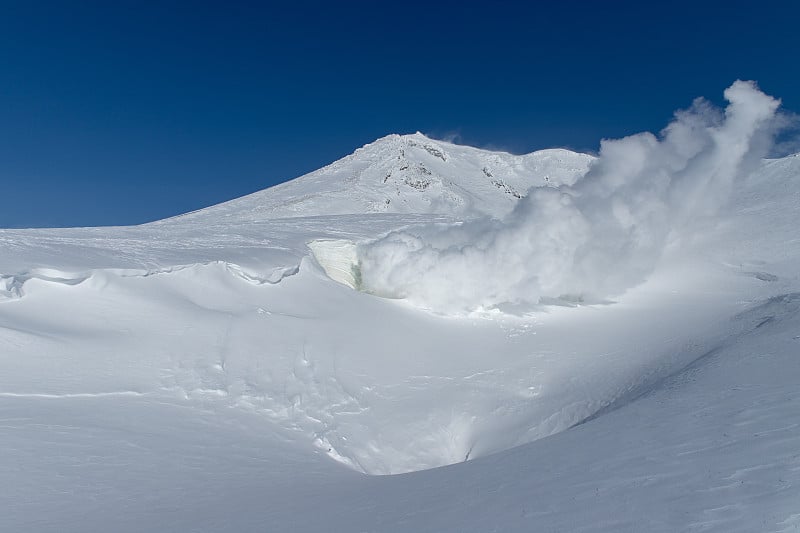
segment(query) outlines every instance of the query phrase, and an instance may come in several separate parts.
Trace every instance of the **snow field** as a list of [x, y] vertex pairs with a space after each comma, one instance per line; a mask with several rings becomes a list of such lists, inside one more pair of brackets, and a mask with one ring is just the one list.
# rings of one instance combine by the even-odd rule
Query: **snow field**
[[[421, 470], [483, 456], [563, 431], [707, 350], [709, 337], [728, 335], [724, 319], [743, 309], [731, 296], [768, 283], [749, 276], [732, 275], [710, 295], [715, 283], [693, 265], [677, 265], [638, 289], [620, 304], [578, 308], [545, 306], [521, 316], [498, 312], [478, 313], [457, 318], [425, 314], [406, 303], [375, 297], [333, 282], [309, 255], [298, 260], [298, 266], [263, 265], [262, 273], [221, 261], [149, 270], [99, 269], [77, 275], [50, 270], [22, 276], [21, 297], [0, 307], [7, 359], [17, 361], [4, 376], [4, 395], [60, 397], [128, 394], [252, 410], [269, 422], [304, 435], [307, 443], [354, 469], [375, 475]], [[341, 240], [309, 245], [330, 273], [347, 273], [354, 247]], [[615, 325], [621, 323], [636, 333], [618, 337]], [[39, 376], [34, 385], [27, 376]]]

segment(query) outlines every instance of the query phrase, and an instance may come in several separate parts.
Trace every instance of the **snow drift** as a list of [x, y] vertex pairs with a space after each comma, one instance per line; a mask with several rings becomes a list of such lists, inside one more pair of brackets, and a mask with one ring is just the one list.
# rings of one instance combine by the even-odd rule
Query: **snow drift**
[[723, 93], [729, 105], [722, 111], [700, 98], [688, 109], [680, 111], [659, 136], [643, 133], [601, 143], [600, 155], [583, 179], [571, 186], [533, 188], [504, 220], [482, 219], [451, 226], [408, 229], [394, 232], [359, 248], [361, 282], [364, 290], [387, 297], [406, 298], [414, 304], [442, 312], [455, 312], [513, 304], [539, 304], [543, 298], [558, 298], [576, 301], [597, 301], [618, 295], [643, 281], [654, 268], [672, 237], [680, 237], [698, 218], [713, 216], [726, 200], [734, 180], [749, 173], [768, 150], [779, 123], [776, 119], [779, 101], [761, 92], [753, 81], [736, 81]]

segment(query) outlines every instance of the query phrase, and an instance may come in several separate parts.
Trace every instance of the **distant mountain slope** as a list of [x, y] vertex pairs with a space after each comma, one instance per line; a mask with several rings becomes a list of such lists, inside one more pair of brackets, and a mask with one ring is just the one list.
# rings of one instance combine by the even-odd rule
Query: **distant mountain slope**
[[511, 210], [516, 202], [532, 186], [571, 184], [586, 172], [594, 157], [561, 149], [543, 150], [524, 155], [495, 152], [430, 139], [420, 133], [408, 135], [389, 135], [359, 149], [352, 154], [323, 168], [283, 184], [206, 209], [183, 215], [181, 219], [194, 219], [220, 216], [254, 220], [305, 216], [376, 213], [428, 213], [467, 216], [484, 215], [501, 216]]

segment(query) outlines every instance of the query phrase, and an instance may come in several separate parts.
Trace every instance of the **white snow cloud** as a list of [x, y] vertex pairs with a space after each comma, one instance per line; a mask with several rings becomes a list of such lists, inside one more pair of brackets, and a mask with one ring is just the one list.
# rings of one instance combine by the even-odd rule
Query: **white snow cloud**
[[362, 289], [384, 296], [404, 298], [420, 306], [443, 312], [462, 311], [508, 304], [538, 304], [542, 298], [570, 297], [591, 301], [615, 296], [642, 282], [660, 259], [671, 232], [678, 232], [697, 217], [713, 216], [725, 202], [734, 179], [748, 173], [767, 152], [780, 121], [776, 119], [779, 101], [761, 92], [754, 82], [737, 81], [724, 92], [728, 105], [723, 111], [700, 98], [688, 109], [676, 112], [674, 120], [657, 136], [647, 132], [601, 143], [600, 156], [583, 179], [571, 187], [532, 189], [505, 220], [477, 220], [454, 226], [410, 229], [393, 233], [359, 248]]

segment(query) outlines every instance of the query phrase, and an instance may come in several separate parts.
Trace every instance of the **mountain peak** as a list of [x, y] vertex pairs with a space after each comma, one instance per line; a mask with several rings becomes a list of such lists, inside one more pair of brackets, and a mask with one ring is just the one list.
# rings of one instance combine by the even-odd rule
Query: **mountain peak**
[[246, 221], [303, 216], [376, 213], [414, 213], [474, 217], [482, 216], [501, 217], [511, 211], [516, 203], [531, 187], [554, 186], [573, 183], [585, 173], [594, 157], [561, 149], [544, 150], [522, 155], [487, 150], [433, 139], [420, 132], [409, 134], [391, 134], [363, 146], [353, 153], [318, 170], [290, 181], [236, 200], [184, 215], [181, 219], [223, 215]]

